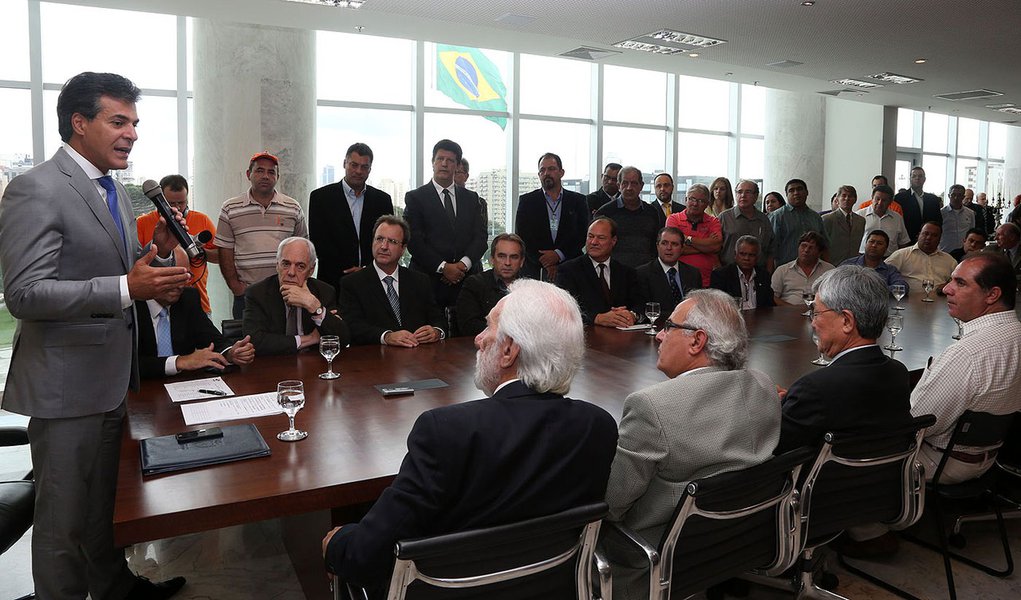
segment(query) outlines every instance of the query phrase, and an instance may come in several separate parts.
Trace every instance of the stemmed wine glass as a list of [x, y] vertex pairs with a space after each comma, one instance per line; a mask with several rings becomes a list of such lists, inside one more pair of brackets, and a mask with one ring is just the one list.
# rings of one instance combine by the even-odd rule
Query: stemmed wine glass
[[905, 285], [901, 284], [893, 284], [890, 288], [891, 293], [897, 302], [892, 308], [897, 311], [901, 311], [905, 309], [901, 306], [900, 302], [906, 294], [906, 289]]
[[895, 341], [898, 333], [902, 330], [903, 324], [903, 316], [899, 314], [890, 314], [888, 317], [886, 327], [891, 332], [891, 341], [883, 348], [893, 351], [900, 351], [904, 349], [897, 345]]
[[955, 317], [953, 317], [958, 329], [956, 334], [951, 337], [955, 340], [961, 340], [964, 334], [963, 329], [963, 321]]
[[660, 304], [657, 302], [647, 302], [645, 305], [645, 315], [649, 320], [651, 325], [649, 329], [646, 333], [653, 336], [657, 335], [655, 324], [655, 322], [659, 317], [661, 313]]
[[278, 433], [277, 438], [282, 441], [291, 442], [302, 440], [308, 436], [308, 432], [295, 429], [294, 424], [295, 415], [303, 406], [305, 402], [303, 387], [303, 382], [299, 380], [285, 380], [277, 384], [278, 402], [289, 419], [289, 426], [288, 430]]
[[802, 294], [802, 298], [805, 304], [810, 309], [803, 313], [802, 312], [802, 316], [811, 316], [811, 312], [810, 305], [814, 302], [815, 298], [814, 292], [809, 291]]
[[340, 374], [332, 371], [332, 362], [339, 352], [340, 348], [339, 336], [326, 335], [320, 337], [319, 348], [319, 352], [328, 362], [328, 371], [319, 375], [320, 379], [330, 380], [339, 378]]
[[[810, 363], [819, 366], [824, 366], [829, 365], [831, 361], [826, 357], [822, 350], [819, 350], [819, 356]], [[812, 341], [818, 348], [819, 340], [818, 335], [813, 328], [812, 337]]]
[[922, 300], [924, 302], [932, 302], [935, 301], [931, 298], [929, 296], [935, 288], [934, 280], [929, 279], [925, 279], [922, 283], [925, 296]]

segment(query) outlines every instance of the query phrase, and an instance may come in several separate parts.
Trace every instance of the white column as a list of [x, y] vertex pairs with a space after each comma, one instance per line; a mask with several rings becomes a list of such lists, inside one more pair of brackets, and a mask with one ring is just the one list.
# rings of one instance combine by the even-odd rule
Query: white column
[[766, 116], [763, 191], [776, 190], [783, 192], [783, 186], [789, 179], [798, 178], [806, 181], [809, 191], [808, 205], [818, 211], [825, 203], [828, 208], [830, 194], [823, 189], [824, 175], [826, 112], [825, 98], [821, 95], [768, 89], [766, 95]]
[[[315, 37], [312, 31], [244, 24], [195, 18], [194, 45], [194, 162], [192, 188], [192, 206], [217, 221], [223, 201], [245, 192], [249, 186], [245, 173], [252, 155], [264, 149], [280, 158], [279, 191], [298, 200], [307, 211], [308, 195], [315, 186], [315, 135], [316, 119], [315, 60]], [[216, 322], [229, 317], [232, 297], [216, 265], [211, 265], [208, 288]]]
[[1010, 207], [1012, 199], [1021, 192], [1021, 127], [1007, 126], [1006, 150], [1004, 166], [1004, 197], [1006, 206]]

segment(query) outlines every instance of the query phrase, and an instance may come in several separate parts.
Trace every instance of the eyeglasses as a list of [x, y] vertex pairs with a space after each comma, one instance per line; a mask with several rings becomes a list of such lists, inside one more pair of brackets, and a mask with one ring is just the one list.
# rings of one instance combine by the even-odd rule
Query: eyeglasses
[[666, 319], [663, 329], [664, 332], [668, 332], [673, 329], [679, 329], [683, 330], [698, 331], [702, 329], [685, 323], [679, 324], [675, 323], [669, 319]]
[[815, 307], [815, 303], [814, 302], [809, 305], [809, 312], [808, 310], [810, 320], [814, 320], [818, 315], [829, 312], [836, 312], [836, 309], [829, 309], [817, 311]]
[[383, 244], [385, 241], [391, 245], [396, 245], [398, 246], [403, 245], [403, 242], [390, 238], [381, 235], [378, 235], [374, 238], [374, 242], [378, 244]]

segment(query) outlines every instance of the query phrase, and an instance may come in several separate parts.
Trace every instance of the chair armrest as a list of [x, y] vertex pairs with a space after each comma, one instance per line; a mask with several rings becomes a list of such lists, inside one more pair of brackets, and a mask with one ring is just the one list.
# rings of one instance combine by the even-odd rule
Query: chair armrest
[[609, 531], [615, 532], [626, 540], [638, 547], [645, 554], [650, 565], [656, 565], [659, 561], [659, 554], [656, 548], [653, 547], [638, 534], [629, 527], [618, 522], [610, 521], [603, 521], [610, 526]]
[[23, 426], [2, 426], [0, 429], [0, 447], [10, 446], [27, 445], [29, 442], [27, 428]]
[[598, 579], [598, 586], [597, 590], [598, 594], [598, 600], [612, 600], [612, 576], [610, 563], [600, 549], [596, 549], [593, 554], [593, 563]]

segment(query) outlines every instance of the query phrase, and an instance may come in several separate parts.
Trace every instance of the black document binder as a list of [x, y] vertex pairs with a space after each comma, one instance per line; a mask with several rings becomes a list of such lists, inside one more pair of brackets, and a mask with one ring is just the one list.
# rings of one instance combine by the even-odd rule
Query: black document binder
[[155, 437], [141, 440], [140, 445], [142, 475], [152, 475], [271, 455], [270, 449], [253, 423], [223, 427], [221, 438], [208, 439], [180, 444], [174, 435]]

